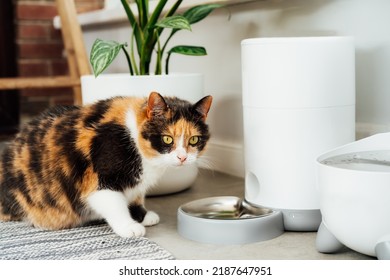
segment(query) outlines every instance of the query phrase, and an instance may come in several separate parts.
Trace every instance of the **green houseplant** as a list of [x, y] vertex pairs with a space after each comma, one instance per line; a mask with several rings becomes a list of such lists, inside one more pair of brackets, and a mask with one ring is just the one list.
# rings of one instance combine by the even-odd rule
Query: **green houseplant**
[[[165, 9], [168, 0], [155, 0], [156, 6], [152, 11], [149, 11], [149, 0], [134, 0], [132, 4], [129, 4], [128, 0], [120, 0], [126, 14], [129, 22], [132, 28], [132, 32], [129, 44], [97, 39], [94, 43], [91, 50], [90, 59], [94, 74], [97, 76], [103, 72], [113, 61], [121, 50], [125, 53], [129, 69], [130, 75], [147, 75], [151, 74], [151, 64], [153, 55], [155, 55], [155, 63], [154, 74], [158, 75], [163, 73], [163, 61], [165, 57], [165, 73], [168, 74], [170, 56], [174, 53], [187, 55], [200, 56], [207, 54], [205, 48], [198, 46], [179, 45], [172, 48], [166, 52], [167, 45], [171, 38], [178, 32], [182, 30], [191, 30], [191, 25], [202, 20], [210, 14], [213, 10], [222, 6], [219, 4], [207, 4], [195, 6], [189, 9], [182, 14], [176, 14], [183, 0], [177, 0], [170, 8]], [[170, 35], [163, 37], [162, 32], [167, 29], [170, 30]], [[138, 11], [138, 15], [134, 13], [133, 9]]]

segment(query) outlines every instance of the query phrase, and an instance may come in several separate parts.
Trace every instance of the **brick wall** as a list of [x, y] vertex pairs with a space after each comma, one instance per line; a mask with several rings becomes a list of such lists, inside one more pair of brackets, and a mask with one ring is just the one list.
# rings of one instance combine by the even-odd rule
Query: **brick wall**
[[[68, 74], [66, 59], [64, 55], [64, 48], [60, 31], [53, 28], [53, 17], [57, 15], [55, 0], [14, 0], [16, 15], [15, 13], [16, 36], [19, 75], [24, 77], [41, 76], [64, 75]], [[21, 91], [21, 110], [22, 114], [36, 114], [50, 106], [61, 104], [72, 104], [73, 102], [71, 89], [63, 89], [25, 90]], [[94, 10], [102, 8], [104, 4], [104, 0], [75, 0], [76, 6], [78, 13]]]

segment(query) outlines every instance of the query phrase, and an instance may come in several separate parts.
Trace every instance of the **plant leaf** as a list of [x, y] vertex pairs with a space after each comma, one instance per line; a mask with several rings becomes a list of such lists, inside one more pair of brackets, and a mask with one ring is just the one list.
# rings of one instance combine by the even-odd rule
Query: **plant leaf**
[[207, 4], [205, 5], [200, 5], [193, 7], [186, 11], [183, 15], [188, 21], [191, 24], [197, 23], [209, 15], [214, 9], [219, 8], [224, 6], [220, 4]]
[[90, 60], [95, 77], [102, 73], [112, 62], [116, 57], [123, 46], [126, 46], [126, 44], [121, 44], [117, 42], [113, 41], [105, 41], [100, 39], [96, 39], [92, 47], [90, 56]]
[[189, 22], [184, 16], [176, 15], [175, 16], [167, 17], [162, 19], [156, 23], [156, 27], [157, 26], [164, 28], [180, 29], [191, 30], [191, 27]]
[[134, 36], [136, 40], [137, 48], [138, 53], [140, 53], [142, 48], [143, 36], [141, 28], [138, 23], [136, 18], [130, 7], [130, 5], [128, 2], [128, 0], [121, 0], [122, 5], [125, 11], [129, 22], [133, 30]]
[[194, 46], [180, 45], [174, 47], [168, 52], [169, 54], [174, 53], [185, 55], [198, 56], [202, 56], [207, 55], [206, 49], [204, 47]]
[[207, 54], [206, 50], [204, 47], [194, 46], [180, 45], [174, 47], [170, 50], [169, 51], [166, 59], [165, 72], [167, 75], [169, 72], [169, 65], [171, 54], [174, 53], [185, 55], [198, 56], [208, 55]]

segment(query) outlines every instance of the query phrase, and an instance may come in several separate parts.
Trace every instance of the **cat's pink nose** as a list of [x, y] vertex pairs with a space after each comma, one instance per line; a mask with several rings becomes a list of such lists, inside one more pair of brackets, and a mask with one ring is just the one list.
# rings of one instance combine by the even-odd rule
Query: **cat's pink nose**
[[181, 156], [177, 156], [177, 157], [180, 161], [182, 164], [187, 158], [187, 156], [185, 155], [179, 155]]

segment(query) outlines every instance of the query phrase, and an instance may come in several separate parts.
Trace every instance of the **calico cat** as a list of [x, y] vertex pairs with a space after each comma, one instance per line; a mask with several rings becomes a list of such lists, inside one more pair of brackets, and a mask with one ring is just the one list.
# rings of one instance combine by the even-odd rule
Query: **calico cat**
[[205, 121], [212, 102], [212, 96], [206, 96], [195, 104], [173, 97], [164, 97], [153, 91], [148, 98], [118, 97], [100, 101], [92, 105], [81, 107], [76, 106], [60, 107], [50, 109], [25, 127], [4, 151], [0, 163], [0, 221], [26, 220], [36, 227], [53, 230], [76, 227], [88, 221], [104, 218], [116, 234], [122, 237], [142, 236], [146, 233], [144, 226], [149, 226], [159, 223], [159, 217], [155, 212], [146, 210], [144, 206], [144, 197], [148, 189], [155, 185], [167, 166], [178, 166], [193, 163], [204, 150], [210, 136], [208, 126]]

